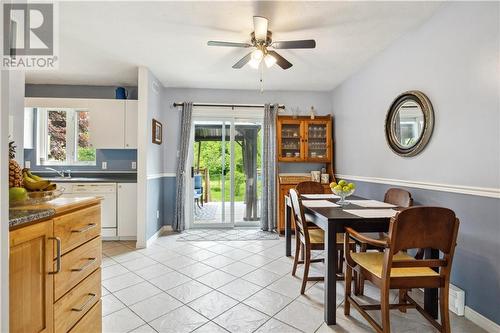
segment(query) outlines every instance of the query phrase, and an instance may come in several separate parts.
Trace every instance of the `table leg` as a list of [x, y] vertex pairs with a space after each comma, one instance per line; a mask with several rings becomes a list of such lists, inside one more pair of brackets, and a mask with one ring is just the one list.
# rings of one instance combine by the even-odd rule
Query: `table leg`
[[[438, 288], [426, 288], [424, 291], [424, 308], [434, 319], [438, 319]], [[429, 249], [425, 249], [425, 259], [439, 259], [439, 250]]]
[[290, 204], [289, 206], [286, 202], [285, 205], [285, 217], [284, 215], [285, 221], [285, 231], [286, 251], [286, 256], [290, 257], [291, 255], [291, 216], [292, 214]]
[[336, 324], [336, 295], [337, 263], [336, 232], [335, 223], [328, 223], [325, 232], [325, 248], [324, 253], [325, 263], [325, 269], [324, 286], [325, 290], [324, 311], [324, 319], [327, 325], [332, 325]]

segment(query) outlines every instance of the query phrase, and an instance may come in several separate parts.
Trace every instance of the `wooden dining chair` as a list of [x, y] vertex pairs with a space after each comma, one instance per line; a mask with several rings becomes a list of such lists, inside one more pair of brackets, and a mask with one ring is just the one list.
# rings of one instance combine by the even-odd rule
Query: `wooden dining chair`
[[[296, 271], [298, 264], [304, 264], [304, 269], [301, 290], [301, 294], [304, 294], [307, 281], [323, 281], [325, 277], [309, 277], [309, 271], [311, 263], [324, 261], [324, 259], [311, 259], [311, 250], [324, 250], [324, 231], [319, 228], [313, 229], [309, 228], [299, 193], [294, 189], [290, 189], [289, 193], [292, 206], [292, 212], [295, 224], [295, 228], [296, 244], [292, 275], [295, 276]], [[342, 234], [337, 234], [337, 253], [338, 255], [343, 248], [344, 239]], [[299, 260], [299, 256], [302, 248], [304, 252], [303, 260]], [[349, 241], [350, 247], [354, 249], [355, 245], [355, 241]]]
[[[442, 333], [450, 333], [450, 323], [448, 305], [450, 275], [459, 226], [459, 221], [452, 210], [444, 208], [419, 206], [406, 209], [391, 219], [387, 240], [371, 239], [357, 232], [351, 228], [346, 228], [345, 241], [353, 238], [375, 246], [384, 248], [384, 252], [351, 252], [349, 247], [345, 247], [346, 261], [344, 314], [349, 316], [351, 304], [356, 308], [378, 333], [390, 333], [390, 309], [415, 308]], [[380, 289], [380, 304], [360, 305], [351, 296], [351, 285], [353, 271], [361, 274]], [[440, 324], [415, 301], [405, 292], [411, 288], [439, 288]], [[427, 248], [439, 250], [443, 253], [442, 259], [416, 259], [403, 251], [417, 248]], [[389, 289], [397, 289], [405, 291], [399, 298], [399, 304], [389, 304]], [[381, 326], [366, 311], [381, 309]]]
[[[384, 198], [384, 202], [394, 205], [400, 208], [407, 208], [413, 206], [413, 199], [410, 192], [402, 189], [396, 188], [391, 188], [386, 191]], [[355, 293], [358, 295], [364, 295], [364, 279], [361, 274], [357, 276], [359, 280], [356, 285]], [[371, 238], [376, 238], [380, 240], [387, 240], [387, 234], [381, 231], [378, 235], [374, 234], [364, 234]], [[380, 249], [370, 245], [364, 242], [359, 243], [360, 248], [360, 252], [365, 252], [369, 249]], [[423, 251], [418, 253], [418, 255], [423, 255]]]
[[322, 184], [314, 181], [305, 181], [298, 184], [297, 184], [295, 188], [301, 195], [312, 194], [324, 194], [324, 188]]

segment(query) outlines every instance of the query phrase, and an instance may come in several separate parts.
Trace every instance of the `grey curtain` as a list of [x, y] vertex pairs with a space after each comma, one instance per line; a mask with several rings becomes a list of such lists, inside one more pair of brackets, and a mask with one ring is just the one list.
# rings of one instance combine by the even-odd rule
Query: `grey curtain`
[[178, 157], [176, 176], [176, 194], [175, 217], [173, 227], [174, 231], [183, 231], [185, 228], [185, 206], [187, 197], [186, 194], [187, 193], [184, 184], [186, 177], [186, 167], [188, 160], [191, 126], [192, 128], [192, 112], [193, 102], [185, 102], [183, 104], [181, 116], [180, 126], [179, 159]]
[[266, 103], [264, 113], [263, 135], [262, 186], [263, 190], [261, 208], [261, 229], [265, 231], [272, 231], [277, 229], [277, 213], [276, 190], [276, 148], [276, 118], [278, 110], [278, 104], [271, 105]]

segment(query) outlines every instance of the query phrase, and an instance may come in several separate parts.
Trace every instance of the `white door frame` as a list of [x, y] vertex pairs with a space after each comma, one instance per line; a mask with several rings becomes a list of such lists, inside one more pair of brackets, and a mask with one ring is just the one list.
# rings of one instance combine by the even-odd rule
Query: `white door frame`
[[[189, 148], [190, 149], [187, 168], [186, 170], [190, 171], [193, 164], [193, 152], [191, 151], [194, 143], [194, 130], [195, 122], [206, 121], [218, 121], [230, 123], [230, 138], [231, 142], [230, 149], [230, 180], [231, 184], [230, 189], [231, 193], [230, 196], [231, 200], [230, 209], [230, 213], [231, 221], [227, 223], [194, 223], [194, 219], [193, 208], [191, 204], [185, 205], [186, 229], [195, 228], [234, 228], [234, 220], [234, 153], [235, 121], [256, 121], [263, 124], [264, 115], [264, 111], [263, 107], [239, 109], [228, 116], [228, 108], [206, 107], [196, 107], [193, 109], [192, 124]], [[185, 178], [185, 188], [189, 189], [194, 188], [193, 180], [190, 176]], [[190, 203], [194, 202], [194, 191], [187, 191], [186, 201]], [[238, 226], [250, 226], [245, 223], [242, 224], [238, 223]], [[251, 226], [256, 226], [253, 222]]]

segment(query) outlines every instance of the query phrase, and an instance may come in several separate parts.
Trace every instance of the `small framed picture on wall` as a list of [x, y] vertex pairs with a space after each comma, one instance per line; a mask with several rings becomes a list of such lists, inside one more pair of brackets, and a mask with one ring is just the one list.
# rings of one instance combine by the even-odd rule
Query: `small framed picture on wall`
[[160, 145], [162, 144], [162, 124], [158, 121], [155, 119], [153, 119], [152, 122], [152, 143], [154, 143]]

